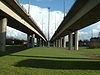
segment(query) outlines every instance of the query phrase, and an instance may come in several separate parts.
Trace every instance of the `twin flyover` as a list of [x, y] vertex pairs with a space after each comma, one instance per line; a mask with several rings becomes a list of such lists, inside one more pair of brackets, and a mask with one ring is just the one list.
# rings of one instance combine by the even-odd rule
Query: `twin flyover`
[[[41, 30], [30, 16], [25, 10], [26, 9], [22, 9], [24, 8], [18, 3], [18, 0], [0, 0], [0, 50], [1, 48], [3, 52], [5, 49], [5, 37], [6, 33], [5, 35], [6, 31], [6, 27], [7, 25], [18, 30], [23, 32], [29, 35], [28, 38], [30, 44], [30, 40], [32, 40], [31, 37], [35, 37], [33, 35], [34, 33], [36, 38], [42, 38], [40, 39], [46, 42], [47, 40], [45, 36]], [[33, 13], [35, 11], [34, 9]]]
[[[50, 41], [54, 43], [54, 46], [67, 46], [65, 45], [66, 43], [64, 41], [64, 37], [62, 42], [62, 37], [67, 36], [65, 35], [69, 35], [69, 49], [72, 50], [73, 44], [74, 41], [75, 48], [77, 51], [78, 49], [78, 35], [77, 31], [92, 24], [97, 22], [100, 21], [100, 0], [76, 0], [76, 1], [72, 7], [69, 12], [64, 18], [64, 19], [61, 24], [56, 31]], [[73, 38], [73, 33], [72, 35], [73, 31], [75, 35], [74, 36]], [[73, 39], [74, 37], [74, 40]]]

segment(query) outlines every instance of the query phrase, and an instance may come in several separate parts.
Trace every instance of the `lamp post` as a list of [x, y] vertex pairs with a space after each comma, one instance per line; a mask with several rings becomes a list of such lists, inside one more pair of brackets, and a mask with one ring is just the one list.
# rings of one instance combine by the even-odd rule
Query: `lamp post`
[[42, 17], [42, 32], [43, 30], [43, 23], [44, 25], [43, 20], [43, 14]]
[[28, 15], [30, 12], [30, 1], [28, 0]]
[[42, 30], [43, 32], [43, 16], [42, 12], [39, 12], [41, 16], [41, 20]]
[[56, 27], [57, 23], [56, 14], [59, 14], [59, 12], [56, 12], [55, 15], [55, 30], [56, 32]]
[[56, 12], [55, 14], [55, 32], [56, 30]]
[[48, 7], [48, 47], [50, 47], [49, 38], [49, 31], [50, 19], [50, 7]]
[[63, 0], [64, 10], [64, 18], [65, 18], [66, 6], [66, 0]]

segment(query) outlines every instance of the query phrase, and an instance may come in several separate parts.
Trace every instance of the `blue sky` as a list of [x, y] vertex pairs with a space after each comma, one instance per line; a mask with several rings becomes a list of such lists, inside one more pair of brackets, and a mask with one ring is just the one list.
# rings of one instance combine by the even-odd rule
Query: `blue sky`
[[[38, 6], [42, 8], [46, 8], [50, 7], [51, 9], [51, 11], [57, 11], [58, 10], [64, 12], [64, 1], [65, 1], [66, 8], [66, 12], [69, 11], [69, 10], [75, 1], [75, 0], [29, 0], [30, 4], [33, 5]], [[28, 0], [18, 0], [23, 4], [28, 4]]]

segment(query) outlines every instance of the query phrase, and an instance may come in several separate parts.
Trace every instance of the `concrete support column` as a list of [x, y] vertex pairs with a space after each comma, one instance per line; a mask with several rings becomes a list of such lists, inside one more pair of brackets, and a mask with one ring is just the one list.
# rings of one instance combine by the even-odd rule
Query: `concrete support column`
[[39, 41], [40, 44], [40, 48], [42, 45], [42, 39], [40, 37], [40, 43]]
[[33, 43], [33, 37], [34, 36], [30, 35], [30, 47], [32, 47]]
[[48, 47], [50, 47], [50, 41], [48, 41]]
[[27, 48], [31, 47], [30, 46], [30, 35], [27, 35]]
[[44, 46], [44, 40], [43, 42], [43, 48]]
[[42, 42], [41, 44], [42, 40], [41, 38], [37, 38], [37, 44], [39, 47], [42, 46]]
[[55, 40], [53, 43], [53, 47], [55, 47]]
[[66, 48], [66, 40], [64, 35], [63, 40], [63, 47]]
[[7, 18], [4, 18], [0, 20], [0, 51], [4, 52], [5, 51], [6, 39], [6, 34], [7, 22]]
[[54, 41], [54, 47], [56, 47], [56, 41]]
[[57, 41], [57, 47], [59, 47], [59, 38]]
[[60, 47], [62, 47], [62, 38], [61, 36], [60, 43]]
[[44, 47], [44, 41], [45, 40], [41, 39], [41, 46]]
[[56, 41], [56, 47], [58, 47], [58, 38]]
[[40, 46], [40, 40], [41, 39], [37, 38], [37, 46]]
[[61, 42], [59, 38], [59, 47], [61, 47]]
[[75, 31], [75, 50], [78, 50], [78, 43], [79, 45], [78, 40], [78, 31]]
[[55, 47], [55, 42], [53, 42], [53, 47]]
[[56, 48], [57, 46], [57, 39], [56, 41]]
[[33, 48], [35, 44], [34, 39], [35, 41], [35, 34], [33, 34], [32, 37], [32, 42], [31, 40], [32, 46]]
[[73, 48], [73, 35], [70, 31], [69, 36], [69, 50], [72, 50]]

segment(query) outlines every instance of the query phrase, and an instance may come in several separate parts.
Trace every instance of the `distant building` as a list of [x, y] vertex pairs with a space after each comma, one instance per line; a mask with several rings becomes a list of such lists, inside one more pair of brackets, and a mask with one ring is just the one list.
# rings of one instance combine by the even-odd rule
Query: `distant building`
[[83, 40], [79, 40], [79, 46], [82, 47], [88, 47], [89, 41], [90, 40], [85, 40], [81, 41]]
[[90, 40], [89, 47], [92, 48], [100, 48], [100, 31], [98, 37], [91, 38]]
[[100, 48], [100, 38], [91, 38], [90, 41], [89, 47], [92, 48]]

